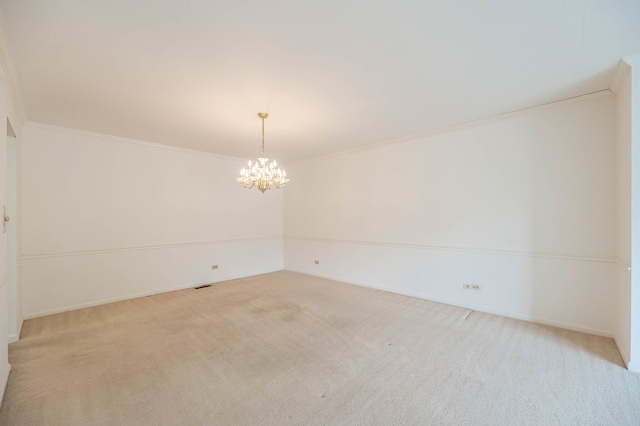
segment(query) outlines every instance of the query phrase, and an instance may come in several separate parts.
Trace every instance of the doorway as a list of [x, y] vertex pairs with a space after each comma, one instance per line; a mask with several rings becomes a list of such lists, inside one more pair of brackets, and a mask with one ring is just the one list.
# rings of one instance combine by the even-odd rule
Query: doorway
[[10, 122], [7, 119], [6, 154], [7, 165], [6, 188], [6, 205], [3, 205], [3, 212], [8, 221], [3, 218], [3, 227], [2, 231], [7, 240], [7, 310], [8, 316], [7, 321], [8, 343], [18, 341], [22, 325], [22, 297], [20, 285], [20, 269], [18, 239], [18, 194], [19, 164], [19, 149], [18, 142]]

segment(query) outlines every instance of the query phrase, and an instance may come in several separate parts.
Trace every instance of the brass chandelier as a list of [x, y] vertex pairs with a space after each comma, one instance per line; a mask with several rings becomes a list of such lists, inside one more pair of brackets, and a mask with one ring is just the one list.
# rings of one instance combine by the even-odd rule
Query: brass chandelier
[[245, 188], [249, 189], [255, 186], [263, 193], [272, 187], [279, 189], [283, 187], [290, 180], [286, 178], [286, 172], [278, 167], [275, 159], [269, 164], [267, 164], [268, 160], [264, 154], [264, 120], [270, 115], [265, 112], [258, 112], [258, 117], [262, 119], [262, 156], [252, 165], [251, 161], [248, 162], [248, 168], [242, 168], [240, 175], [236, 180]]

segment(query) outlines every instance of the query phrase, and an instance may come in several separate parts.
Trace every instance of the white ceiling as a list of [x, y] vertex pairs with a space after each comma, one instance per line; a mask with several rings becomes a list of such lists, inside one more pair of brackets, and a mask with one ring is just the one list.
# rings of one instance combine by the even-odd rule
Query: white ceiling
[[260, 146], [260, 122], [255, 113], [266, 110], [271, 116], [266, 122], [266, 154], [284, 163], [394, 139], [609, 88], [618, 59], [640, 51], [640, 0], [406, 0], [384, 1], [325, 0], [321, 1], [261, 0], [0, 0], [0, 5], [29, 121], [78, 129], [248, 158], [258, 157]]

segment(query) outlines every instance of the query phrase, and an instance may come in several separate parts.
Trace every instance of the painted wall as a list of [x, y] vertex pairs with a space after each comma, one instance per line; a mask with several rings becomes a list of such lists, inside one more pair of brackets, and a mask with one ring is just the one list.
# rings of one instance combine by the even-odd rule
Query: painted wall
[[[615, 203], [616, 199], [615, 97], [608, 91], [461, 126], [423, 138], [286, 166], [292, 179], [284, 195], [285, 269], [298, 271], [486, 311], [609, 336], [613, 335], [615, 300], [612, 290], [616, 275]], [[463, 282], [481, 285], [481, 291], [463, 290]]]
[[[234, 180], [245, 160], [179, 149], [70, 130], [27, 124], [23, 130], [22, 161], [23, 305], [26, 318], [75, 308], [282, 269], [282, 192], [273, 190], [263, 194], [241, 188]], [[219, 269], [211, 270], [212, 264], [219, 264]]]
[[630, 358], [628, 366], [629, 370], [640, 372], [640, 55], [624, 59], [630, 67], [629, 76], [631, 89], [629, 94], [630, 116], [630, 126], [631, 176], [631, 297], [630, 354]]
[[617, 148], [616, 152], [617, 186], [617, 218], [616, 222], [617, 240], [617, 257], [616, 308], [614, 312], [615, 328], [614, 332], [616, 343], [627, 366], [630, 360], [631, 306], [631, 159], [631, 75], [628, 71], [628, 65], [624, 62], [621, 66], [625, 75], [616, 94], [616, 128]]

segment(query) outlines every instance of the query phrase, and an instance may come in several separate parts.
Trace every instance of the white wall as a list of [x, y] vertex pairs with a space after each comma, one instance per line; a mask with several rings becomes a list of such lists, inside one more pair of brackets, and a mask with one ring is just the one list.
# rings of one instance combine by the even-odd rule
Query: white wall
[[[282, 269], [282, 192], [275, 190], [262, 194], [256, 190], [243, 190], [235, 180], [245, 160], [217, 156], [77, 131], [27, 124], [23, 130], [22, 163], [23, 300], [25, 318], [116, 300]], [[211, 264], [219, 264], [219, 270], [211, 270]]]
[[617, 157], [616, 161], [617, 177], [617, 255], [618, 259], [617, 266], [616, 300], [614, 313], [615, 328], [614, 332], [616, 343], [627, 366], [630, 360], [631, 306], [631, 276], [630, 272], [631, 262], [631, 77], [627, 63], [620, 64], [624, 77], [617, 90], [616, 103], [616, 123]]
[[631, 371], [640, 372], [640, 55], [624, 59], [630, 67], [629, 76], [631, 89], [629, 94], [630, 116], [630, 128], [629, 139], [631, 155], [631, 208], [630, 212], [631, 224], [631, 290], [630, 357], [628, 367]]
[[[285, 268], [468, 307], [609, 336], [613, 335], [614, 285], [616, 270], [615, 205], [615, 97], [608, 91], [454, 128], [429, 137], [286, 166], [292, 178], [285, 193]], [[483, 290], [476, 292], [462, 289], [462, 283], [479, 283]]]

